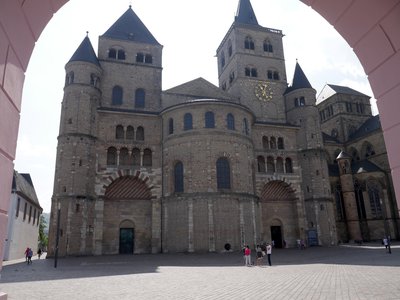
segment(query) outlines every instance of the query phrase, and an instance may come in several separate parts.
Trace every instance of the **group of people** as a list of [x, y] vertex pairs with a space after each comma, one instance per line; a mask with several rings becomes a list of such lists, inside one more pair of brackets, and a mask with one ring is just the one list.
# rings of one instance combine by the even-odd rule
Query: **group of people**
[[[256, 265], [258, 266], [262, 265], [262, 261], [264, 256], [267, 256], [269, 266], [272, 266], [271, 258], [272, 250], [272, 245], [268, 243], [266, 244], [257, 245], [255, 250], [256, 252]], [[251, 250], [249, 246], [250, 245], [247, 245], [243, 247], [243, 253], [245, 264], [245, 266], [250, 266], [253, 264], [251, 260]]]
[[[25, 251], [25, 256], [27, 264], [32, 264], [32, 260], [33, 252], [31, 248], [27, 247]], [[40, 259], [42, 252], [41, 248], [39, 248], [37, 252], [38, 258], [39, 259]]]

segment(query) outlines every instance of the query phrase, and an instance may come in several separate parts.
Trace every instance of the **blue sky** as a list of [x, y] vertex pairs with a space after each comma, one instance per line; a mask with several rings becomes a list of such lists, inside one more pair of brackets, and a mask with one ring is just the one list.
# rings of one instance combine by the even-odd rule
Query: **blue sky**
[[[233, 21], [239, 0], [205, 0], [199, 1], [177, 0], [112, 0], [71, 0], [58, 11], [42, 33], [34, 49], [26, 74], [15, 168], [19, 173], [30, 173], [41, 205], [46, 213], [50, 211], [53, 187], [57, 140], [65, 74], [64, 67], [85, 36], [87, 30], [96, 53], [99, 37], [132, 5], [133, 9], [163, 47], [163, 89], [167, 89], [199, 77], [203, 78], [217, 85], [217, 75], [216, 50]], [[353, 51], [331, 25], [309, 7], [296, 0], [251, 0], [259, 24], [265, 27], [280, 29], [285, 34], [284, 45], [287, 77], [290, 85], [297, 58], [313, 87], [317, 90], [317, 95], [326, 83], [348, 86], [373, 97], [368, 81], [363, 69]], [[372, 109], [377, 113], [374, 100]]]

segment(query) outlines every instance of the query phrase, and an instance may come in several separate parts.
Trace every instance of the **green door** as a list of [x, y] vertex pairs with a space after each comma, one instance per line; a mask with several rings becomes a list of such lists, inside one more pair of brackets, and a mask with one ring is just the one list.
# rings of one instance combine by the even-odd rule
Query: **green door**
[[120, 228], [120, 234], [119, 253], [122, 254], [133, 254], [134, 250], [134, 229], [132, 228]]

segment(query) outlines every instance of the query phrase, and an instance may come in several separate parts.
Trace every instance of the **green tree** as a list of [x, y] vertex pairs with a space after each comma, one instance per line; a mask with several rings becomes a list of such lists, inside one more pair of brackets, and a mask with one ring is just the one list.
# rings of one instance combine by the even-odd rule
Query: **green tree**
[[43, 215], [40, 216], [39, 232], [38, 243], [40, 248], [44, 249], [47, 248], [48, 242], [48, 237], [46, 233], [45, 232], [45, 228], [47, 227], [47, 223]]

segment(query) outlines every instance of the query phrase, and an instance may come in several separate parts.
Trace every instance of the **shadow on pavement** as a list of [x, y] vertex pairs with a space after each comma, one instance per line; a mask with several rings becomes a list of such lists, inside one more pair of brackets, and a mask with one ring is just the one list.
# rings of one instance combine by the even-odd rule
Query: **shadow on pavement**
[[[112, 255], [107, 256], [68, 257], [58, 259], [58, 267], [54, 269], [54, 259], [46, 259], [34, 260], [32, 264], [28, 266], [24, 261], [15, 263], [9, 262], [3, 266], [0, 283], [6, 283], [32, 281], [40, 281], [123, 275], [154, 273], [159, 272], [160, 268], [169, 267], [243, 267], [243, 257], [241, 252], [224, 253], [184, 254], [185, 253], [171, 254]], [[382, 246], [378, 245], [351, 246], [346, 245], [335, 247], [312, 247], [304, 250], [292, 249], [274, 249], [272, 255], [273, 265], [278, 267], [311, 264], [323, 264], [400, 267], [400, 245], [392, 245], [392, 254], [388, 254]], [[265, 258], [263, 264], [267, 263]]]

